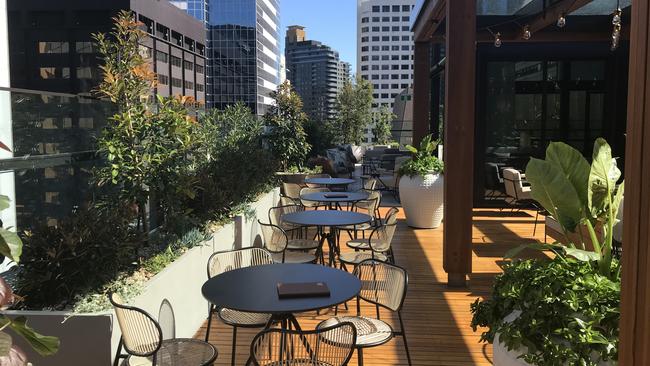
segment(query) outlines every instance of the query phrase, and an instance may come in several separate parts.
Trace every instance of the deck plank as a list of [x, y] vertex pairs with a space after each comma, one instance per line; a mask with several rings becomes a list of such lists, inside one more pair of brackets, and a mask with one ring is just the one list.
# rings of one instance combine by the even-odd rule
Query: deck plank
[[[399, 217], [398, 228], [393, 241], [397, 264], [404, 267], [409, 273], [409, 289], [403, 310], [403, 314], [413, 365], [491, 365], [492, 353], [491, 345], [479, 343], [479, 333], [474, 333], [470, 327], [471, 315], [468, 308], [475, 298], [489, 296], [494, 276], [501, 272], [499, 265], [506, 251], [521, 244], [545, 239], [543, 217], [533, 238], [534, 212], [523, 211], [518, 213], [493, 209], [475, 209], [473, 231], [473, 274], [469, 276], [469, 287], [465, 289], [451, 289], [446, 286], [446, 274], [442, 267], [442, 227], [432, 230], [415, 230], [408, 227], [401, 211]], [[385, 345], [364, 351], [365, 365], [408, 365], [402, 342], [399, 338]], [[220, 350], [216, 365], [230, 365], [232, 329], [215, 319], [209, 339]], [[239, 328], [237, 339], [237, 365], [244, 365], [249, 353], [249, 345], [252, 338], [259, 330]], [[298, 319], [304, 329], [310, 329], [334, 313], [331, 309], [317, 316], [315, 312], [299, 314]], [[381, 317], [392, 325], [399, 324], [394, 316], [382, 310]], [[375, 308], [364, 303], [361, 313], [371, 316], [375, 314]], [[197, 338], [204, 338], [206, 323], [196, 334]], [[349, 314], [353, 314], [355, 307], [351, 301]], [[346, 310], [340, 307], [339, 315], [346, 314]], [[356, 366], [356, 354], [350, 364]], [[529, 251], [530, 256], [540, 255]]]

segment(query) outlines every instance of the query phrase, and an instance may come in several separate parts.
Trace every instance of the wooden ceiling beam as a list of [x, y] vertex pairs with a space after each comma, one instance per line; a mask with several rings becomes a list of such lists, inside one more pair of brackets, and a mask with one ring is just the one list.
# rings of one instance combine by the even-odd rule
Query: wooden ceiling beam
[[565, 16], [575, 11], [592, 2], [594, 0], [564, 0], [553, 4], [547, 8], [540, 14], [528, 23], [530, 31], [534, 33], [543, 29], [552, 24], [555, 24], [560, 16], [565, 15]]
[[413, 29], [415, 42], [429, 42], [433, 34], [435, 33], [445, 16], [446, 4], [447, 0], [428, 0], [420, 12], [418, 19], [415, 24]]

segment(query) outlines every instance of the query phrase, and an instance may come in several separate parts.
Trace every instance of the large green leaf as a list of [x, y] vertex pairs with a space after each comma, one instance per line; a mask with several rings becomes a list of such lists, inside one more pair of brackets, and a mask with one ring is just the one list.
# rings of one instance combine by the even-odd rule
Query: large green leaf
[[588, 202], [593, 216], [597, 216], [603, 213], [606, 208], [608, 197], [615, 191], [616, 183], [620, 179], [621, 173], [616, 164], [616, 160], [612, 158], [611, 148], [604, 139], [600, 138], [594, 143], [593, 159], [589, 179]]
[[571, 182], [558, 165], [542, 160], [532, 158], [527, 166], [526, 173], [527, 180], [531, 183], [531, 192], [532, 198], [539, 202], [542, 206], [556, 218], [558, 222], [566, 231], [575, 232], [577, 225], [580, 223], [583, 216], [583, 208], [578, 193]]
[[9, 355], [12, 344], [13, 344], [11, 336], [3, 331], [0, 331], [0, 357], [6, 356]]
[[570, 181], [577, 193], [581, 203], [585, 210], [588, 206], [588, 185], [590, 170], [590, 166], [588, 162], [579, 151], [567, 144], [560, 142], [551, 142], [546, 151], [546, 161], [556, 164]]
[[0, 228], [0, 254], [18, 263], [22, 252], [22, 242], [18, 235], [15, 232]]
[[12, 320], [10, 324], [10, 328], [25, 339], [32, 347], [36, 351], [41, 355], [45, 356], [54, 354], [58, 351], [60, 343], [57, 337], [42, 335], [36, 332], [26, 324], [26, 318], [22, 316]]
[[10, 207], [10, 200], [8, 196], [4, 195], [0, 195], [0, 211], [4, 210]]

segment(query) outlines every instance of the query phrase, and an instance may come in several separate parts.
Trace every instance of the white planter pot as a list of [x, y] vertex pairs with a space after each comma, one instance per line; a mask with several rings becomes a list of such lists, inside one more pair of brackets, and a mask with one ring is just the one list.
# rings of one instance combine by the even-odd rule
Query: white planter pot
[[[516, 350], [509, 351], [499, 340], [499, 334], [496, 334], [494, 339], [493, 346], [493, 366], [534, 366], [518, 358], [524, 351], [514, 351]], [[598, 366], [613, 366], [616, 364], [613, 362], [601, 362]], [[571, 366], [567, 364], [566, 366]]]
[[399, 189], [400, 199], [406, 216], [407, 224], [412, 227], [419, 228], [437, 228], [441, 223], [443, 218], [444, 202], [444, 191], [443, 174], [428, 174], [424, 177], [420, 176], [404, 176], [400, 178]]

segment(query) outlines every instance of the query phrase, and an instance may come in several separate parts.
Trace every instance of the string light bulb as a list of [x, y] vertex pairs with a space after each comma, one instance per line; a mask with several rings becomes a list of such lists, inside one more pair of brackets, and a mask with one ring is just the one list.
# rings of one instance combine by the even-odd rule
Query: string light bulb
[[497, 48], [501, 47], [502, 43], [500, 31], [495, 34], [495, 37], [494, 46]]
[[617, 49], [619, 45], [620, 36], [621, 32], [621, 16], [622, 12], [620, 8], [620, 6], [614, 13], [612, 20], [613, 28], [613, 30], [611, 38], [611, 50], [613, 51]]
[[558, 19], [556, 24], [558, 28], [564, 28], [566, 25], [566, 19], [564, 14], [562, 14]]
[[531, 34], [530, 30], [529, 25], [525, 25], [523, 29], [522, 37], [524, 40], [528, 40], [531, 38]]

